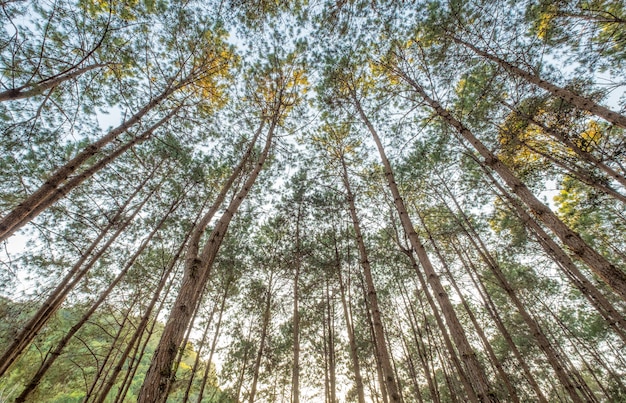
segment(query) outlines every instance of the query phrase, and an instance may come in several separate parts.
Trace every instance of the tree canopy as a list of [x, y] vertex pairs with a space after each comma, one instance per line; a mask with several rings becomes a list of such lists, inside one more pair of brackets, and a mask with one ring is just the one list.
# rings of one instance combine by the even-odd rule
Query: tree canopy
[[509, 402], [626, 402], [626, 75], [626, 4], [622, 1], [396, 1], [126, 0], [9, 0], [1, 3], [0, 67], [0, 401], [103, 402]]

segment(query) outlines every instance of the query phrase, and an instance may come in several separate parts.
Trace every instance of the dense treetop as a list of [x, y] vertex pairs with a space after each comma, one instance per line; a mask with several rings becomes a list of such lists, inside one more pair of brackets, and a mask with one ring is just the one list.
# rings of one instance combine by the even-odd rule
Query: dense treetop
[[626, 401], [626, 75], [626, 4], [622, 1], [325, 1], [8, 0], [1, 3], [0, 62], [0, 401], [279, 402], [369, 402]]

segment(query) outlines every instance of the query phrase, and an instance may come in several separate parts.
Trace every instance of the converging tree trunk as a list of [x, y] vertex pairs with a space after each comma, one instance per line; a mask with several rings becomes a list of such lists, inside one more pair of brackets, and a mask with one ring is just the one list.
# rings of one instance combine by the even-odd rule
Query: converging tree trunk
[[569, 247], [575, 255], [583, 261], [617, 293], [622, 299], [626, 301], [626, 274], [592, 248], [575, 232], [562, 222], [552, 210], [540, 201], [514, 173], [504, 164], [468, 129], [462, 123], [456, 119], [434, 99], [430, 97], [418, 83], [401, 70], [393, 69], [395, 73], [412, 87], [435, 111], [445, 122], [457, 130], [459, 136], [469, 142], [479, 153], [483, 158], [482, 163], [494, 170], [505, 182], [514, 193], [530, 208], [534, 215], [556, 234], [565, 245]]
[[497, 397], [489, 383], [484, 371], [467, 339], [465, 332], [456, 314], [425, 249], [418, 237], [398, 189], [390, 163], [383, 148], [382, 143], [376, 131], [363, 110], [355, 89], [351, 89], [352, 93], [352, 101], [359, 116], [371, 134], [378, 149], [384, 168], [385, 177], [393, 196], [395, 205], [403, 228], [418, 258], [439, 303], [453, 338], [467, 369], [468, 375], [476, 389], [476, 395], [480, 401], [498, 402]]

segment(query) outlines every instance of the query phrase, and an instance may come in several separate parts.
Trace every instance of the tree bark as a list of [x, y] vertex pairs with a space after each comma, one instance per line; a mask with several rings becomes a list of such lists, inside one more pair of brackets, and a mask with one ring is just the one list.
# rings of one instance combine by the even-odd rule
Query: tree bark
[[[148, 179], [146, 179], [135, 191], [124, 206], [118, 212], [114, 218], [92, 243], [88, 249], [74, 265], [55, 289], [48, 297], [41, 307], [24, 326], [20, 332], [14, 337], [12, 342], [5, 351], [0, 358], [0, 377], [4, 374], [30, 344], [46, 323], [58, 309], [74, 286], [81, 280], [116, 239], [127, 227], [154, 193], [156, 188], [136, 207], [130, 217], [120, 224], [116, 232], [96, 252], [95, 250], [99, 243], [110, 229], [117, 225], [119, 217], [121, 217], [123, 210], [143, 187]], [[91, 259], [87, 260], [91, 254]]]
[[579, 235], [562, 222], [552, 210], [541, 202], [514, 174], [511, 170], [496, 157], [473, 133], [457, 120], [435, 100], [429, 97], [420, 85], [399, 69], [394, 69], [396, 73], [416, 90], [416, 91], [436, 112], [445, 122], [456, 129], [461, 137], [468, 141], [479, 153], [484, 159], [483, 163], [498, 173], [516, 195], [527, 204], [535, 216], [539, 219], [559, 237], [562, 242], [566, 245], [617, 293], [626, 302], [626, 274], [588, 245], [584, 241]]
[[374, 342], [377, 348], [380, 363], [383, 374], [385, 387], [391, 400], [395, 402], [400, 401], [400, 397], [395, 377], [391, 365], [389, 353], [386, 346], [384, 330], [375, 286], [373, 280], [368, 254], [364, 243], [359, 221], [356, 210], [355, 199], [349, 182], [347, 168], [343, 154], [340, 158], [342, 169], [342, 178], [346, 192], [349, 211], [355, 233], [355, 237], [360, 257], [360, 264], [363, 270], [364, 275], [367, 288], [367, 299], [373, 322], [374, 336]]
[[[25, 402], [28, 396], [38, 385], [40, 381], [47, 371], [61, 354], [64, 348], [78, 331], [90, 318], [93, 314], [105, 301], [119, 283], [133, 266], [136, 260], [143, 252], [147, 247], [152, 239], [161, 228], [165, 222], [180, 204], [182, 197], [178, 197], [155, 227], [142, 242], [139, 247], [126, 263], [122, 269], [101, 294], [91, 307], [82, 317], [63, 337], [59, 342], [55, 350], [48, 354], [38, 370], [29, 383], [18, 397], [15, 402]], [[86, 395], [84, 400], [88, 400], [96, 385], [97, 380], [97, 376]], [[105, 364], [104, 362], [98, 371], [102, 371]]]
[[271, 317], [271, 298], [272, 296], [271, 289], [273, 281], [273, 272], [270, 272], [270, 276], [267, 287], [264, 310], [263, 309], [262, 322], [261, 335], [253, 369], [253, 377], [250, 391], [249, 400], [250, 403], [254, 403], [255, 396], [256, 396], [258, 380], [260, 372], [260, 368], [266, 341]]
[[394, 198], [394, 202], [403, 227], [413, 249], [417, 255], [440, 306], [459, 352], [466, 367], [468, 375], [476, 389], [476, 395], [480, 401], [493, 402], [499, 401], [490, 384], [481, 365], [478, 361], [476, 355], [468, 341], [464, 330], [454, 310], [446, 292], [414, 228], [396, 184], [390, 163], [386, 155], [380, 139], [376, 131], [363, 111], [355, 90], [352, 90], [352, 100], [361, 119], [368, 129], [375, 142], [382, 160], [387, 181]]
[[[138, 398], [138, 403], [159, 403], [165, 401], [168, 381], [171, 377], [172, 365], [188, 324], [200, 292], [204, 287], [209, 278], [212, 266], [226, 232], [233, 217], [254, 183], [262, 168], [269, 153], [275, 128], [280, 116], [280, 110], [277, 110], [272, 118], [266, 141], [265, 146], [253, 170], [248, 177], [242, 188], [230, 203], [211, 233], [200, 255], [187, 260], [185, 271], [181, 287], [164, 329], [161, 339], [153, 357]], [[195, 240], [192, 236], [191, 249], [193, 250]]]
[[292, 403], [300, 403], [300, 384], [299, 380], [300, 372], [300, 324], [299, 301], [299, 278], [301, 266], [300, 226], [302, 205], [300, 201], [298, 208], [296, 219], [295, 248], [295, 271], [293, 283], [293, 317], [292, 321], [293, 327], [293, 352], [292, 375]]
[[209, 355], [207, 361], [207, 365], [204, 372], [200, 388], [198, 395], [197, 403], [201, 403], [209, 373], [213, 356], [217, 345], [217, 341], [220, 333], [220, 328], [225, 307], [226, 301], [230, 287], [230, 282], [227, 282], [220, 306], [215, 332], [213, 338]]
[[149, 139], [156, 130], [175, 115], [179, 108], [175, 108], [166, 116], [153, 125], [148, 129], [125, 144], [113, 150], [110, 154], [105, 156], [84, 171], [71, 178], [65, 183], [53, 190], [45, 197], [24, 217], [5, 232], [0, 239], [6, 239], [18, 230], [30, 222], [40, 214], [59, 200], [66, 196], [70, 191], [77, 187], [96, 173], [104, 168], [111, 162], [134, 146], [139, 144]]
[[58, 75], [52, 78], [46, 79], [34, 84], [25, 85], [20, 87], [14, 88], [0, 92], [0, 102], [7, 101], [29, 98], [41, 94], [47, 90], [55, 87], [64, 82], [75, 78], [89, 71], [107, 66], [109, 64], [103, 63], [98, 63], [86, 66], [64, 74]]
[[626, 116], [620, 114], [600, 105], [588, 98], [578, 95], [571, 91], [553, 84], [532, 73], [515, 66], [507, 61], [480, 49], [474, 45], [463, 40], [450, 33], [445, 35], [456, 43], [466, 47], [482, 57], [494, 62], [504, 69], [543, 89], [580, 109], [602, 118], [611, 123], [622, 128], [626, 128]]
[[151, 100], [141, 109], [130, 118], [98, 140], [89, 145], [69, 161], [51, 174], [48, 178], [40, 187], [0, 220], [0, 241], [7, 239], [13, 231], [13, 228], [35, 209], [61, 185], [65, 181], [89, 159], [97, 153], [105, 146], [113, 141], [140, 121], [146, 114], [157, 106], [176, 91], [184, 86], [184, 81], [176, 85], [171, 85], [164, 90], [160, 95]]
[[358, 403], [365, 403], [363, 383], [358, 356], [357, 346], [355, 341], [354, 328], [352, 322], [352, 317], [348, 305], [346, 294], [345, 286], [341, 272], [341, 266], [338, 248], [335, 239], [335, 257], [341, 297], [344, 316], [346, 323], [346, 330], [348, 335], [350, 355], [353, 371], [355, 378], [355, 385], [357, 393]]

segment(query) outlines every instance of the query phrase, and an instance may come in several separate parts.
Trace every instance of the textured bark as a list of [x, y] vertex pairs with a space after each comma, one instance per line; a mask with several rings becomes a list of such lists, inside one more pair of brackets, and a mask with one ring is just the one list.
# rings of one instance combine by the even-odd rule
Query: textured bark
[[140, 121], [149, 112], [155, 108], [168, 97], [183, 86], [184, 82], [177, 85], [169, 87], [158, 96], [154, 98], [133, 116], [98, 140], [85, 147], [82, 151], [65, 164], [52, 173], [48, 178], [40, 187], [0, 220], [0, 241], [7, 239], [14, 230], [14, 227], [19, 223], [53, 193], [57, 190], [58, 187], [83, 165], [87, 160], [96, 154], [105, 146], [113, 141]]
[[378, 135], [362, 108], [357, 96], [353, 92], [353, 102], [361, 119], [368, 129], [376, 144], [384, 167], [385, 175], [389, 187], [393, 195], [395, 206], [399, 215], [402, 226], [422, 266], [445, 318], [449, 329], [466, 367], [467, 373], [475, 388], [477, 397], [480, 401], [497, 402], [498, 400], [490, 385], [482, 367], [478, 361], [476, 355], [468, 341], [464, 330], [456, 314], [445, 290], [431, 262], [429, 257], [414, 228], [396, 184], [391, 166]]
[[[280, 115], [280, 111], [276, 111], [271, 123], [264, 148], [254, 168], [243, 185], [243, 187], [232, 200], [215, 226], [206, 242], [201, 254], [195, 258], [187, 259], [185, 271], [179, 292], [164, 329], [161, 339], [153, 357], [138, 398], [139, 403], [159, 403], [165, 401], [168, 382], [172, 374], [172, 365], [183, 338], [201, 291], [204, 287], [209, 278], [211, 269], [231, 220], [253, 185], [261, 170], [269, 153], [272, 142], [274, 131]], [[194, 247], [195, 238], [192, 238], [190, 249]]]
[[346, 322], [346, 331], [348, 336], [351, 364], [352, 362], [352, 368], [355, 378], [355, 385], [357, 393], [358, 403], [365, 403], [363, 383], [355, 338], [351, 312], [346, 296], [346, 288], [341, 271], [341, 263], [336, 242], [335, 243], [335, 258], [340, 289], [340, 293], [344, 317]]
[[474, 45], [463, 40], [451, 34], [446, 35], [455, 42], [470, 49], [474, 52], [482, 57], [494, 62], [504, 69], [543, 89], [582, 110], [587, 111], [617, 126], [626, 128], [626, 116], [620, 114], [600, 105], [588, 98], [578, 95], [571, 91], [553, 84], [543, 79], [536, 74], [527, 71], [515, 66], [509, 62], [505, 60], [478, 48]]
[[396, 69], [395, 72], [410, 85], [414, 88], [417, 93], [426, 101], [446, 123], [456, 129], [460, 137], [468, 141], [478, 152], [483, 158], [482, 163], [495, 171], [518, 197], [530, 208], [534, 215], [546, 225], [564, 244], [568, 246], [577, 257], [583, 261], [619, 295], [626, 302], [626, 274], [592, 248], [575, 232], [562, 222], [552, 210], [541, 202], [515, 175], [508, 167], [504, 164], [468, 129], [462, 123], [456, 119], [434, 99], [430, 97], [418, 83], [403, 72]]
[[301, 219], [302, 207], [301, 203], [299, 203], [296, 219], [295, 247], [296, 249], [294, 259], [295, 271], [293, 283], [293, 317], [292, 321], [293, 327], [293, 352], [292, 375], [292, 403], [300, 403], [300, 385], [299, 381], [300, 373], [300, 324], [299, 301], [299, 278], [301, 266], [300, 224]]
[[340, 160], [342, 167], [342, 179], [346, 192], [349, 211], [351, 218], [360, 259], [360, 264], [363, 270], [365, 280], [367, 287], [367, 297], [368, 305], [371, 311], [372, 320], [374, 332], [374, 342], [377, 348], [380, 363], [383, 374], [385, 387], [391, 400], [395, 402], [401, 400], [398, 390], [397, 382], [394, 375], [391, 364], [390, 357], [385, 341], [385, 337], [381, 314], [375, 287], [371, 271], [371, 267], [367, 251], [364, 243], [359, 220], [356, 210], [354, 194], [352, 192], [348, 176], [347, 167], [342, 154]]
[[0, 92], [0, 102], [7, 101], [29, 98], [41, 94], [47, 90], [55, 87], [66, 81], [73, 79], [89, 71], [107, 66], [107, 64], [92, 64], [67, 73], [58, 75], [52, 78], [40, 81], [40, 82], [19, 87]]
[[268, 282], [264, 307], [262, 318], [262, 325], [259, 346], [256, 356], [253, 369], [253, 377], [250, 390], [249, 401], [250, 403], [254, 403], [257, 389], [258, 380], [260, 372], [261, 362], [263, 355], [271, 317], [271, 308], [272, 296], [271, 289], [273, 281], [273, 272], [270, 272], [270, 277]]
[[[114, 218], [92, 243], [88, 249], [74, 265], [55, 289], [48, 297], [41, 307], [24, 326], [4, 352], [0, 359], [0, 377], [4, 374], [30, 344], [42, 328], [59, 308], [69, 293], [74, 287], [89, 271], [98, 260], [108, 249], [121, 233], [125, 230], [156, 190], [156, 187], [134, 210], [130, 217], [121, 223], [117, 222], [127, 205], [120, 209]], [[118, 229], [97, 251], [96, 249], [108, 231], [117, 225]], [[129, 203], [146, 183], [144, 181], [127, 201]]]
[[[16, 400], [16, 402], [24, 402], [30, 393], [35, 390], [44, 375], [61, 354], [66, 346], [73, 337], [91, 317], [96, 310], [101, 306], [119, 283], [133, 266], [137, 258], [141, 255], [157, 232], [161, 229], [167, 219], [176, 209], [180, 204], [182, 198], [178, 198], [172, 205], [155, 227], [142, 242], [139, 247], [129, 259], [122, 269], [101, 294], [99, 298], [94, 302], [90, 308], [81, 318], [63, 337], [59, 342], [54, 350], [47, 355], [40, 367], [29, 383]], [[101, 364], [98, 372], [94, 380], [85, 397], [86, 402], [90, 397], [93, 392], [99, 377], [106, 363], [106, 361]], [[122, 331], [122, 327], [120, 327], [120, 332]]]

